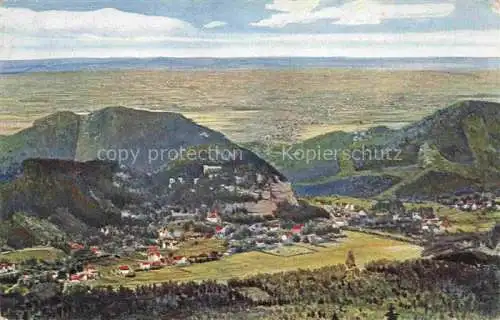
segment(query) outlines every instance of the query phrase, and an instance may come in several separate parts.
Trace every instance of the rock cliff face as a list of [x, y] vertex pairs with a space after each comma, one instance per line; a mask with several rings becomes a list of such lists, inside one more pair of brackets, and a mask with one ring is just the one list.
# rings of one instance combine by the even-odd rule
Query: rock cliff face
[[[117, 167], [114, 163], [95, 161], [86, 163], [82, 163], [66, 160], [38, 159], [31, 159], [23, 161], [23, 175], [3, 188], [0, 193], [0, 216], [3, 220], [8, 218], [16, 212], [22, 212], [28, 215], [49, 219], [58, 220], [61, 215], [71, 215], [71, 220], [76, 220], [85, 225], [97, 227], [111, 222], [116, 223], [120, 217], [119, 212], [114, 207], [107, 207], [105, 203], [99, 201], [98, 199], [115, 199], [126, 196], [113, 186], [112, 176]], [[61, 213], [60, 209], [66, 210], [67, 214]], [[69, 225], [64, 229], [72, 229]]]
[[248, 212], [249, 214], [263, 216], [275, 214], [279, 206], [284, 204], [294, 206], [298, 206], [298, 202], [295, 196], [295, 194], [290, 183], [281, 181], [278, 176], [273, 176], [268, 180], [267, 187], [270, 189], [262, 194], [262, 199], [255, 202], [245, 202], [244, 207]]
[[278, 176], [274, 176], [270, 182], [270, 197], [272, 201], [278, 204], [285, 203], [292, 205], [298, 205], [298, 202], [293, 191], [291, 183], [281, 181]]

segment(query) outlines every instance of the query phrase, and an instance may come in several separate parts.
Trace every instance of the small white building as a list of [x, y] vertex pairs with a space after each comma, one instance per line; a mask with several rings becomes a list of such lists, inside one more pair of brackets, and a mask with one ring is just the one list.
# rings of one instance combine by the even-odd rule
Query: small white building
[[218, 174], [221, 170], [222, 172], [222, 166], [215, 166], [203, 165], [203, 173], [205, 176], [209, 174]]
[[131, 268], [127, 265], [123, 265], [118, 267], [118, 273], [123, 276], [125, 276], [131, 274], [132, 272]]
[[261, 183], [264, 182], [264, 175], [263, 175], [259, 173], [256, 174], [256, 179], [257, 183]]
[[216, 212], [213, 212], [209, 213], [206, 219], [208, 222], [213, 223], [220, 223], [221, 221], [221, 219], [218, 213]]
[[344, 208], [346, 210], [350, 211], [354, 211], [355, 208], [353, 204], [346, 204]]
[[160, 252], [154, 251], [156, 252], [149, 252], [148, 255], [148, 262], [156, 262], [161, 261], [162, 256]]
[[139, 268], [144, 271], [147, 271], [151, 269], [151, 262], [142, 262], [139, 264]]
[[340, 228], [345, 227], [349, 224], [346, 221], [342, 220], [337, 220], [333, 222], [332, 225], [333, 228]]
[[131, 211], [129, 210], [122, 210], [121, 213], [121, 217], [123, 218], [128, 217], [132, 217], [133, 215]]
[[190, 264], [190, 263], [186, 257], [182, 257], [181, 259], [176, 261], [175, 264], [177, 266], [186, 266]]
[[413, 212], [412, 215], [412, 219], [415, 221], [421, 221], [422, 219], [422, 218], [418, 212]]
[[258, 240], [256, 240], [256, 246], [257, 248], [261, 248], [261, 249], [266, 247], [266, 244], [264, 240], [260, 239]]
[[282, 235], [281, 239], [281, 243], [284, 245], [292, 245], [293, 243], [293, 239], [291, 235]]
[[0, 274], [12, 272], [16, 271], [16, 266], [15, 264], [5, 263], [4, 264], [0, 264]]
[[236, 176], [235, 177], [235, 184], [237, 185], [241, 184], [245, 182], [245, 178], [244, 177]]

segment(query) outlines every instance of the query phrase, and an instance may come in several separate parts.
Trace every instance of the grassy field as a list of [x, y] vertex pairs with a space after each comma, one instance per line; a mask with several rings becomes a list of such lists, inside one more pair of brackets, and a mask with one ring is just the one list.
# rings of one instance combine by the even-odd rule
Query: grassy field
[[224, 241], [220, 240], [212, 239], [206, 239], [202, 240], [191, 240], [186, 242], [182, 244], [178, 250], [174, 252], [175, 255], [188, 256], [203, 254], [208, 254], [213, 251], [219, 252], [223, 252], [227, 249], [224, 245]]
[[467, 99], [485, 99], [498, 101], [500, 97], [498, 82], [500, 71], [464, 72], [354, 70], [329, 69], [271, 71], [267, 70], [207, 71], [121, 71], [45, 73], [0, 76], [0, 105], [0, 134], [13, 132], [29, 125], [35, 119], [54, 112], [64, 110], [87, 112], [109, 106], [122, 106], [180, 112], [200, 123], [221, 131], [237, 142], [260, 141], [270, 137], [275, 141], [296, 141], [330, 131], [340, 130], [353, 131], [376, 125], [398, 127], [421, 118], [458, 100]]
[[105, 273], [97, 283], [103, 285], [116, 285], [135, 286], [139, 284], [154, 283], [165, 281], [196, 281], [209, 279], [222, 280], [245, 277], [261, 273], [271, 273], [301, 269], [312, 269], [335, 264], [344, 263], [349, 250], [353, 250], [356, 258], [357, 264], [361, 266], [370, 261], [380, 259], [393, 259], [404, 260], [419, 257], [422, 248], [401, 242], [355, 232], [347, 232], [348, 237], [337, 245], [325, 247], [314, 246], [315, 252], [309, 254], [286, 257], [257, 252], [251, 252], [233, 255], [218, 261], [192, 265], [185, 267], [170, 267], [154, 271], [137, 273], [136, 278], [125, 278]]
[[50, 247], [35, 247], [33, 248], [29, 248], [0, 254], [0, 260], [7, 260], [11, 262], [18, 262], [31, 259], [41, 259], [49, 261], [57, 259], [63, 257], [65, 254], [60, 250]]

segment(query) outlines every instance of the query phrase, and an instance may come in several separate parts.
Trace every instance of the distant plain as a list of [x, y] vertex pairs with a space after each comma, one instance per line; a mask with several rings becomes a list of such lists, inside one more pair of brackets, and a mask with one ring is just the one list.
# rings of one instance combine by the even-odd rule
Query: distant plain
[[500, 102], [500, 70], [470, 72], [448, 71], [410, 71], [327, 69], [298, 69], [290, 70], [158, 71], [89, 71], [0, 75], [0, 134], [10, 134], [28, 126], [36, 119], [61, 110], [69, 110], [82, 113], [110, 106], [122, 106], [155, 110], [179, 112], [199, 123], [220, 131], [237, 142], [268, 141], [292, 143], [324, 133], [337, 130], [354, 131], [378, 125], [385, 125], [397, 128], [463, 99], [482, 99]]

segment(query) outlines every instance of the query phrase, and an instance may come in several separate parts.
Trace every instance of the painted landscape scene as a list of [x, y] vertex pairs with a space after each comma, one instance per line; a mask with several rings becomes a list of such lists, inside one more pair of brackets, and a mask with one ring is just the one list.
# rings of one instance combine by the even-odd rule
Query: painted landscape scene
[[101, 320], [199, 319], [340, 320], [500, 320], [500, 5], [499, 1], [403, 0], [189, 0], [111, 1], [5, 0], [0, 8], [0, 296], [0, 319]]

